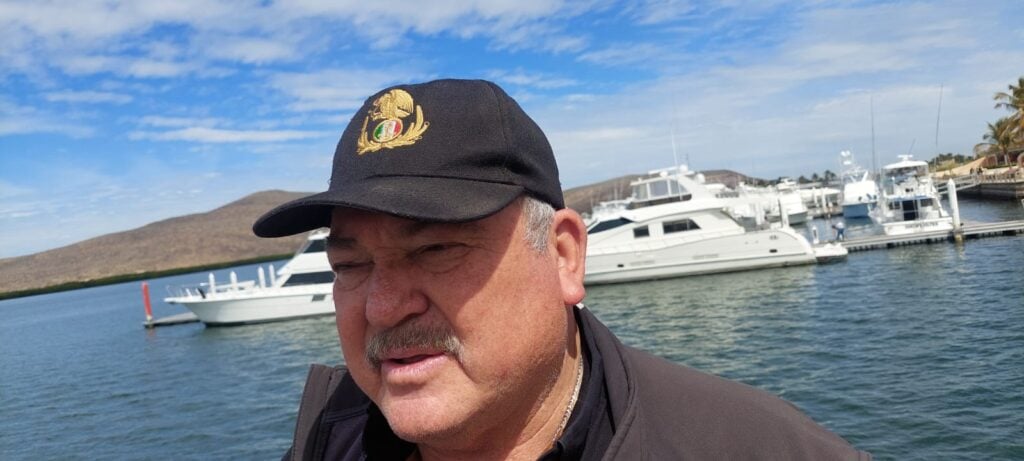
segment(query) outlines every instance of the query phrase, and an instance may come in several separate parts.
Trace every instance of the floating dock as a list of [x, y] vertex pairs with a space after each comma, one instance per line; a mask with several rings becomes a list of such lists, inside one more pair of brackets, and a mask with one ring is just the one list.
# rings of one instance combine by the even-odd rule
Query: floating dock
[[189, 312], [178, 314], [156, 319], [153, 318], [149, 290], [148, 282], [142, 282], [141, 287], [146, 318], [143, 324], [145, 328], [150, 329], [161, 326], [166, 326], [199, 322], [198, 318], [194, 313]]
[[940, 242], [955, 241], [957, 232], [965, 239], [974, 239], [992, 236], [1008, 236], [1024, 234], [1024, 220], [1011, 221], [994, 223], [964, 223], [959, 232], [949, 231], [938, 231], [926, 232], [904, 235], [883, 235], [854, 238], [840, 242], [844, 248], [851, 252], [890, 248], [908, 245]]
[[194, 323], [199, 321], [198, 317], [194, 314], [189, 312], [151, 320], [144, 323], [145, 328], [153, 328], [161, 326], [166, 326], [190, 323]]

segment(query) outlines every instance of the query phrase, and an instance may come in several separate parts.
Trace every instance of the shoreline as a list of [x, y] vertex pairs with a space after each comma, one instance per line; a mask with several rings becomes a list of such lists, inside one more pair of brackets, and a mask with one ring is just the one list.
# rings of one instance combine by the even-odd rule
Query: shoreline
[[156, 271], [148, 271], [137, 273], [116, 275], [97, 279], [69, 282], [44, 287], [4, 292], [0, 292], [0, 301], [39, 295], [114, 284], [175, 275], [226, 268], [241, 265], [251, 264], [288, 259], [293, 253], [280, 254], [209, 264], [176, 268]]

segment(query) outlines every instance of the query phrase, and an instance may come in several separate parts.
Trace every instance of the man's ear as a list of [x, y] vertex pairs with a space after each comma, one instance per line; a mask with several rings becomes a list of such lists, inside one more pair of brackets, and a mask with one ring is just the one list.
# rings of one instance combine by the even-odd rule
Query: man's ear
[[584, 281], [587, 237], [586, 228], [580, 215], [572, 209], [564, 208], [555, 212], [552, 227], [554, 248], [557, 261], [564, 305], [572, 306], [582, 301], [585, 295]]

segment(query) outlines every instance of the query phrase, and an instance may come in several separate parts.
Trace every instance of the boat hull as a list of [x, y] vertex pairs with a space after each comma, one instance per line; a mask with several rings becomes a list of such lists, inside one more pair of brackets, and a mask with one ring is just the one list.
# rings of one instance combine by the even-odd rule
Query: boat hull
[[165, 300], [170, 303], [182, 305], [194, 313], [204, 323], [211, 326], [223, 326], [280, 321], [299, 318], [335, 314], [329, 284], [326, 289], [306, 290], [297, 293], [267, 294], [248, 296], [240, 296], [229, 299], [171, 298]]
[[883, 230], [886, 235], [908, 235], [928, 232], [943, 231], [953, 231], [952, 217], [947, 217], [906, 221], [882, 222]]
[[588, 253], [585, 283], [590, 285], [618, 283], [696, 275], [810, 264], [817, 262], [814, 253], [807, 241], [790, 230], [773, 229], [769, 230], [678, 243], [661, 248], [644, 249], [640, 247], [627, 248], [621, 247], [622, 251], [593, 251]]
[[794, 225], [803, 224], [808, 221], [808, 211], [803, 211], [795, 213], [788, 213], [788, 221], [790, 225]]

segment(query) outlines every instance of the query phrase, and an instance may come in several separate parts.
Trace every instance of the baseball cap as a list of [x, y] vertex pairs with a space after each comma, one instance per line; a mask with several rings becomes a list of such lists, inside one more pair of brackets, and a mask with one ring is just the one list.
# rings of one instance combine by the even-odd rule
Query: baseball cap
[[546, 137], [539, 127], [505, 91], [490, 81], [445, 79], [418, 84], [392, 86], [371, 96], [355, 114], [342, 135], [335, 152], [329, 190], [283, 204], [260, 217], [253, 226], [254, 234], [263, 237], [280, 237], [329, 226], [333, 207], [345, 207], [380, 212], [399, 217], [428, 222], [465, 222], [481, 219], [499, 211], [521, 195], [527, 194], [558, 209], [565, 207], [553, 152]]

